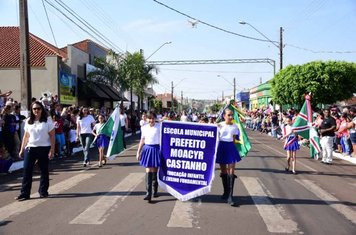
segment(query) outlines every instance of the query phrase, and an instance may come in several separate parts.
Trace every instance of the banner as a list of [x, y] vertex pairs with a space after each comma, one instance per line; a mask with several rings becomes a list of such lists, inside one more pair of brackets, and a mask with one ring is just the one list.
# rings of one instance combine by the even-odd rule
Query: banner
[[66, 73], [60, 72], [59, 92], [60, 103], [62, 104], [71, 105], [76, 105], [77, 103], [76, 91], [77, 81], [76, 75], [72, 74], [68, 74]]
[[183, 122], [163, 121], [161, 131], [161, 165], [158, 174], [160, 187], [181, 201], [185, 201], [195, 197], [203, 195], [210, 192], [212, 180], [214, 179], [215, 162], [218, 139], [217, 126], [210, 124], [189, 123]]

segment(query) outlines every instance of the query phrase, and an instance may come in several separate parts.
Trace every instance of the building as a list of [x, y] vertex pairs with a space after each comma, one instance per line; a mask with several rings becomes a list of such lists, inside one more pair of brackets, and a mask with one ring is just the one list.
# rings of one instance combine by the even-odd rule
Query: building
[[238, 93], [237, 92], [236, 98], [237, 106], [242, 109], [249, 109], [250, 105], [249, 107], [250, 97], [250, 92], [248, 91], [242, 91]]
[[263, 108], [268, 108], [271, 103], [272, 99], [271, 94], [271, 84], [268, 82], [267, 82], [250, 89], [250, 93], [249, 102], [250, 104], [249, 109], [251, 110]]
[[[88, 39], [67, 46], [63, 48], [58, 48], [36, 36], [30, 33], [29, 36], [32, 92], [32, 96], [38, 99], [45, 94], [57, 95], [61, 104], [68, 105], [73, 105], [99, 107], [104, 106], [109, 107], [113, 107], [113, 101], [118, 101], [125, 100], [119, 92], [117, 88], [104, 83], [93, 82], [89, 83], [87, 81], [88, 70], [94, 62], [95, 58], [106, 58], [109, 50]], [[0, 27], [0, 82], [2, 91], [12, 90], [12, 97], [19, 102], [21, 101], [20, 55], [20, 46], [19, 27]]]

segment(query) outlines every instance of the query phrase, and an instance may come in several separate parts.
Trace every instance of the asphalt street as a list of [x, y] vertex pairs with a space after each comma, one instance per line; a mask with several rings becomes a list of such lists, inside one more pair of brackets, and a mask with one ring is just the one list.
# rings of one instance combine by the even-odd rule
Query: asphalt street
[[[0, 234], [208, 234], [356, 234], [356, 168], [354, 164], [336, 158], [331, 166], [309, 158], [309, 149], [303, 147], [297, 154], [297, 176], [285, 171], [286, 161], [282, 142], [264, 134], [248, 131], [252, 145], [252, 149], [247, 157], [237, 164], [236, 171], [238, 178], [235, 184], [235, 199], [238, 203], [239, 207], [232, 207], [220, 199], [222, 185], [217, 166], [211, 193], [185, 202], [178, 201], [168, 193], [160, 191], [160, 196], [150, 204], [142, 200], [145, 194], [144, 171], [135, 158], [139, 136], [128, 137], [128, 148], [123, 154], [100, 169], [94, 160], [89, 167], [83, 168], [81, 154], [67, 158], [50, 161], [50, 198], [40, 199], [37, 191], [39, 180], [39, 171], [35, 171], [31, 199], [20, 203], [13, 199], [18, 195], [21, 183], [21, 171], [0, 176]], [[93, 149], [92, 156], [97, 160], [97, 153]]]

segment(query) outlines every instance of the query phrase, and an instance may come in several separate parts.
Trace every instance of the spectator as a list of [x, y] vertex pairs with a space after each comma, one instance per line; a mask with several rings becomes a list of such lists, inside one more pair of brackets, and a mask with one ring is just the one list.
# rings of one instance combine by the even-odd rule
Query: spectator
[[12, 109], [13, 109], [11, 105], [6, 105], [3, 111], [3, 117], [4, 123], [2, 133], [3, 131], [3, 139], [6, 150], [8, 151], [12, 158], [15, 158], [15, 137], [16, 139], [15, 134], [17, 134], [16, 129], [16, 118], [12, 113]]
[[332, 163], [333, 145], [333, 141], [335, 134], [336, 123], [334, 118], [331, 117], [330, 113], [330, 109], [325, 109], [324, 112], [324, 119], [320, 126], [319, 127], [319, 132], [321, 136], [320, 144], [321, 144], [323, 154], [322, 163], [330, 164]]
[[48, 171], [49, 160], [53, 158], [55, 141], [55, 136], [54, 125], [51, 119], [47, 117], [47, 113], [41, 102], [35, 101], [31, 106], [30, 116], [25, 123], [25, 131], [19, 155], [22, 156], [24, 153], [24, 162], [22, 186], [20, 195], [15, 199], [21, 201], [30, 199], [32, 180], [33, 168], [36, 161], [38, 161], [41, 173], [40, 185], [38, 191], [41, 198], [48, 197], [49, 179], [49, 169]]

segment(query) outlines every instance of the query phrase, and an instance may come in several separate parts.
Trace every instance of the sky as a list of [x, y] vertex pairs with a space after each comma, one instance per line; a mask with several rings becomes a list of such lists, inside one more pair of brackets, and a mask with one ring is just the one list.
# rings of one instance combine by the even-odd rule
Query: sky
[[[118, 52], [135, 52], [143, 49], [145, 57], [152, 61], [203, 60], [254, 59], [268, 58], [275, 61], [277, 73], [279, 70], [279, 48], [270, 41], [280, 42], [280, 27], [283, 27], [283, 66], [302, 64], [317, 60], [341, 60], [356, 63], [356, 0], [268, 0], [156, 0], [28, 0], [29, 24], [30, 32], [54, 45], [61, 47], [86, 39], [90, 39]], [[233, 79], [235, 78], [237, 92], [250, 89], [273, 78], [273, 66], [267, 63], [237, 63], [232, 64], [178, 65], [158, 65], [159, 73], [155, 75], [159, 83], [152, 86], [157, 94], [170, 93], [173, 81], [174, 92], [176, 96], [192, 99], [221, 99], [222, 95], [233, 95]], [[0, 0], [0, 26], [19, 26], [18, 0]], [[73, 20], [77, 21], [57, 3], [62, 1], [71, 9], [107, 39], [106, 43], [98, 37], [94, 38], [71, 22], [49, 4], [56, 7]], [[194, 28], [190, 22], [195, 22], [194, 18], [199, 20]], [[244, 36], [261, 39], [257, 40], [249, 39]], [[244, 21], [249, 23], [244, 25], [238, 22]], [[49, 23], [54, 31], [52, 35]], [[87, 31], [87, 27], [81, 26]]]

